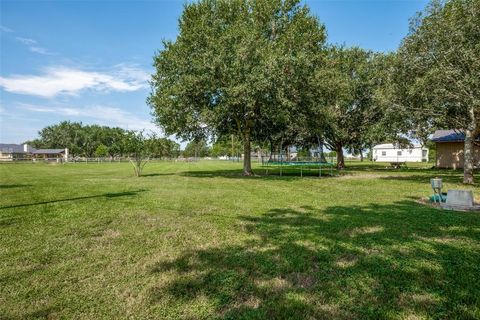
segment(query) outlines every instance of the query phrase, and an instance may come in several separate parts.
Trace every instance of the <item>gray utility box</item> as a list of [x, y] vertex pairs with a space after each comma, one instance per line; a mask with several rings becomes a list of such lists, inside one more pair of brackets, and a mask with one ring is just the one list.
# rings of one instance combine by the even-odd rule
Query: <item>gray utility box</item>
[[438, 178], [434, 178], [429, 181], [431, 181], [431, 185], [433, 189], [442, 189], [443, 187], [442, 179]]

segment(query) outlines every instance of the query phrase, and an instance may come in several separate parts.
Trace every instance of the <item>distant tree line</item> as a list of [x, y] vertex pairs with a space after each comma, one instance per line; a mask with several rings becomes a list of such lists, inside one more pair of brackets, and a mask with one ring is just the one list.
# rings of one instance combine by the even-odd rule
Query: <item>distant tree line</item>
[[[155, 121], [168, 134], [174, 134], [183, 139], [197, 142], [209, 139], [220, 142], [214, 149], [228, 152], [228, 140], [232, 135], [241, 143], [244, 156], [243, 171], [245, 175], [252, 175], [250, 155], [254, 144], [274, 151], [295, 145], [301, 148], [328, 148], [336, 152], [338, 168], [345, 167], [343, 153], [345, 149], [358, 154], [378, 143], [395, 142], [404, 146], [412, 137], [426, 144], [428, 136], [436, 129], [453, 128], [465, 133], [465, 158], [464, 183], [473, 183], [473, 146], [480, 130], [480, 1], [468, 0], [433, 1], [426, 9], [411, 20], [411, 29], [396, 53], [376, 53], [356, 47], [350, 48], [326, 43], [326, 28], [300, 0], [201, 0], [187, 4], [179, 21], [179, 34], [175, 41], [164, 41], [162, 50], [154, 57], [155, 73], [151, 82], [152, 91], [147, 101], [152, 109]], [[203, 153], [203, 147], [192, 149]]]
[[92, 157], [104, 157], [129, 156], [136, 151], [139, 144], [151, 158], [168, 158], [177, 157], [180, 152], [180, 148], [179, 144], [167, 138], [159, 137], [155, 134], [143, 135], [140, 140], [132, 139], [140, 133], [120, 128], [96, 125], [84, 125], [80, 122], [63, 121], [58, 124], [45, 127], [38, 132], [40, 138], [25, 142], [36, 148], [68, 148], [71, 156]]
[[184, 157], [220, 157], [224, 156], [229, 157], [238, 157], [242, 155], [243, 150], [241, 142], [238, 138], [234, 137], [230, 137], [226, 138], [218, 139], [210, 146], [205, 139], [194, 140], [189, 142], [182, 151], [181, 154]]

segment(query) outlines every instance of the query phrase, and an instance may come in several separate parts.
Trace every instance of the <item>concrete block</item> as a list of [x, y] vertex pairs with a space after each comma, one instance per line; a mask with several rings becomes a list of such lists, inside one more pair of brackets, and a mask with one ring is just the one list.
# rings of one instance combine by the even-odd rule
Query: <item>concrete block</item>
[[457, 190], [451, 189], [453, 190], [448, 190], [446, 202], [441, 206], [445, 209], [457, 210], [470, 210], [474, 209], [473, 191], [461, 190]]

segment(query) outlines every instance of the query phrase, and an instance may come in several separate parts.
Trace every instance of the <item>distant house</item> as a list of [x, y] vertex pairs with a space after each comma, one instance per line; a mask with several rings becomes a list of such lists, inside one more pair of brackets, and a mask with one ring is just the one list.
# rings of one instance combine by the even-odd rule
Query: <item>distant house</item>
[[22, 145], [14, 144], [0, 144], [0, 161], [9, 161], [18, 160], [29, 159], [31, 154], [32, 148], [26, 144]]
[[35, 149], [27, 144], [0, 144], [0, 161], [32, 160], [34, 161], [41, 160], [64, 161], [68, 160], [68, 149]]
[[[455, 169], [459, 168], [463, 168], [464, 160], [464, 144], [465, 136], [463, 133], [456, 130], [437, 130], [432, 137], [431, 141], [436, 143], [436, 166], [440, 168], [451, 168]], [[474, 167], [480, 168], [480, 145], [474, 145]], [[480, 137], [477, 138], [480, 144]]]
[[59, 159], [66, 159], [67, 156], [68, 158], [68, 149], [36, 149], [32, 151], [32, 157], [34, 160], [38, 160], [42, 159], [44, 160], [48, 159], [52, 160]]
[[406, 148], [401, 148], [398, 146], [390, 143], [388, 144], [383, 144], [377, 145], [373, 147], [373, 160], [380, 162], [428, 162], [428, 148], [423, 147], [419, 144], [413, 144], [413, 146]]

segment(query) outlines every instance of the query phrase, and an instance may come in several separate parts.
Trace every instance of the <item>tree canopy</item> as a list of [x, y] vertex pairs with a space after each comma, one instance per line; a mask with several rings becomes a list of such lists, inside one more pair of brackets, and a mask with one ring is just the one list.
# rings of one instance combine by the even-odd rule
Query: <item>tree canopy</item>
[[305, 105], [307, 95], [304, 85], [312, 74], [315, 66], [320, 63], [320, 53], [325, 40], [324, 28], [298, 0], [230, 0], [203, 0], [196, 3], [186, 4], [179, 23], [179, 35], [174, 42], [164, 41], [164, 48], [155, 58], [154, 63], [156, 70], [152, 80], [152, 93], [148, 99], [153, 111], [155, 120], [166, 132], [190, 140], [214, 136], [236, 134], [241, 137], [244, 147], [244, 175], [252, 174], [250, 161], [251, 142], [260, 138], [268, 126], [274, 124], [279, 128], [286, 128], [298, 109]]
[[199, 139], [201, 140], [195, 140], [188, 143], [182, 153], [183, 157], [205, 157], [209, 155], [210, 149], [205, 140], [203, 139]]
[[[39, 138], [31, 141], [26, 142], [37, 148], [68, 148], [70, 155], [75, 156], [95, 157], [118, 156], [126, 156], [130, 152], [126, 149], [132, 132], [121, 128], [95, 125], [84, 125], [79, 122], [62, 121], [59, 124], [48, 126], [39, 131]], [[148, 138], [151, 147], [150, 150], [151, 156], [156, 158], [173, 157], [177, 157], [180, 150], [179, 144], [167, 138], [160, 137], [151, 134]]]
[[380, 104], [378, 104], [375, 98], [376, 91], [384, 77], [380, 70], [387, 56], [380, 54], [375, 54], [357, 47], [347, 48], [340, 46], [330, 46], [326, 51], [324, 65], [316, 68], [315, 75], [309, 84], [313, 91], [313, 102], [309, 105], [305, 122], [307, 130], [313, 137], [313, 141], [320, 140], [326, 144], [330, 150], [336, 150], [338, 168], [344, 168], [343, 150], [348, 149], [352, 152], [360, 152], [375, 141], [375, 126], [383, 116], [383, 111]]
[[409, 34], [403, 41], [398, 53], [391, 98], [392, 106], [398, 114], [403, 116], [405, 127], [410, 130], [425, 131], [428, 135], [434, 128], [450, 128], [459, 130], [465, 134], [464, 163], [464, 183], [473, 183], [473, 154], [474, 138], [480, 134], [480, 1], [472, 0], [452, 0], [447, 2], [433, 1], [424, 12], [420, 13], [412, 20]]

